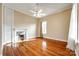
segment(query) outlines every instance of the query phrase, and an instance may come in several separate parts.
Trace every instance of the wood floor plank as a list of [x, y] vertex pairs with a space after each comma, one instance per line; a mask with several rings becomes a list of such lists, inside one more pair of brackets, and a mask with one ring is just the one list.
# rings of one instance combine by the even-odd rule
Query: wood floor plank
[[34, 47], [36, 48], [41, 49], [41, 53], [43, 53], [47, 56], [51, 56], [51, 55], [55, 56], [59, 55], [55, 53], [47, 49], [47, 48], [44, 50], [41, 48], [37, 46], [36, 47], [37, 44], [32, 43], [31, 44], [36, 46]]
[[[25, 41], [18, 43], [12, 43], [14, 44], [9, 43], [4, 45], [3, 50], [3, 56], [75, 56], [75, 52], [68, 49], [66, 49], [66, 47], [67, 43], [65, 42], [54, 40], [49, 39], [45, 38], [34, 38], [34, 40], [29, 41]], [[43, 48], [43, 44], [42, 43], [43, 41], [46, 42], [46, 46], [47, 44], [46, 48]], [[13, 45], [11, 46], [6, 46], [9, 44]]]

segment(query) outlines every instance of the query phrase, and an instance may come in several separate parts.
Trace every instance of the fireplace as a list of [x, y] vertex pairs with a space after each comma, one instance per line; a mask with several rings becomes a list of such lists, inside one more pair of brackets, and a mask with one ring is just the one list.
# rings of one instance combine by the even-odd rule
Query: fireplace
[[24, 40], [24, 35], [19, 35], [20, 40]]

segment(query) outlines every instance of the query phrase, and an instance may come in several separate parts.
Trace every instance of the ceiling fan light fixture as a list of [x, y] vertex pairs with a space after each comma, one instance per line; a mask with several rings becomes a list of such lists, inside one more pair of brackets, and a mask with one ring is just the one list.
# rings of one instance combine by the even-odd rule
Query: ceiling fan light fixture
[[34, 14], [33, 16], [38, 18], [42, 16], [39, 14]]
[[47, 14], [41, 13], [35, 13], [33, 16], [38, 18], [46, 15]]

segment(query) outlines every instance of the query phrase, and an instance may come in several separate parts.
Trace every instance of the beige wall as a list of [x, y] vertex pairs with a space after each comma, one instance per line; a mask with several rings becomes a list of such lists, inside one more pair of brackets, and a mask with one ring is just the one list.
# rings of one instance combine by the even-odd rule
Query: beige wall
[[2, 4], [0, 2], [0, 54], [1, 56], [1, 51], [2, 39]]
[[69, 25], [71, 12], [71, 9], [70, 9], [63, 11], [59, 13], [53, 15], [49, 15], [49, 16], [42, 18], [46, 20], [43, 21], [47, 21], [47, 34], [44, 35], [44, 37], [48, 38], [55, 39], [63, 41], [67, 41], [68, 37]]
[[15, 28], [24, 29], [28, 30], [27, 31], [27, 37], [30, 38], [36, 37], [36, 19], [33, 17], [27, 15], [20, 12], [14, 11], [14, 24]]
[[35, 24], [35, 19], [32, 17], [22, 13], [15, 11], [14, 12], [14, 23], [15, 27], [22, 27], [20, 26], [24, 27], [22, 26], [28, 26], [32, 24]]

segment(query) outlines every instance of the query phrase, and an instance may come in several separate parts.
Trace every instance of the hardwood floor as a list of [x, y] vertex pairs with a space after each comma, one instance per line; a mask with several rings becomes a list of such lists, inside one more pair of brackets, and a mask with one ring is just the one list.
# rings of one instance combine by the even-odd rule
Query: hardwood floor
[[3, 56], [75, 56], [75, 55], [74, 51], [72, 51], [68, 49], [66, 49], [66, 44], [68, 43], [59, 41], [48, 39], [38, 38], [34, 38], [36, 39], [31, 41], [27, 41], [16, 43], [9, 43], [5, 45], [4, 44], [3, 51]]

